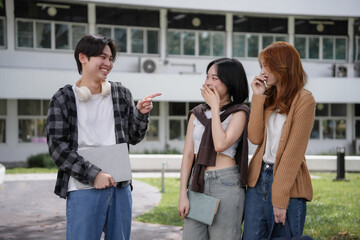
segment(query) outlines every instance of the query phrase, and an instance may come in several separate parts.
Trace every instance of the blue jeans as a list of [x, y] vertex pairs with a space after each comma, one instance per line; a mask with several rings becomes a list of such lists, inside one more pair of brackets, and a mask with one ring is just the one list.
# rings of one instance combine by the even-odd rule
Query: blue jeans
[[[273, 207], [271, 197], [271, 192], [273, 180], [273, 166], [269, 165], [263, 164], [258, 181], [255, 187], [248, 187], [246, 194], [244, 218], [244, 231], [243, 240], [254, 240], [267, 238], [270, 230], [275, 221], [273, 211]], [[294, 237], [302, 235], [306, 214], [306, 201], [302, 198], [290, 198], [287, 213], [287, 220], [288, 220], [291, 232]], [[285, 230], [282, 224], [275, 224], [273, 235], [275, 237], [281, 237], [285, 236]]]
[[204, 193], [221, 200], [220, 201], [219, 207], [214, 219], [213, 224], [209, 226], [195, 220], [189, 219], [184, 220], [183, 240], [199, 240], [216, 239], [237, 240], [241, 240], [241, 228], [245, 198], [245, 190], [241, 188], [240, 179], [240, 174], [238, 166], [234, 166], [228, 168], [205, 172], [204, 181]]
[[67, 218], [67, 229], [66, 236], [67, 240], [100, 240], [103, 230], [105, 233], [105, 239], [113, 239], [126, 240], [130, 239], [132, 212], [132, 199], [130, 185], [123, 187], [111, 187], [99, 190], [97, 189], [88, 189], [73, 191], [69, 192], [67, 198], [66, 212]]

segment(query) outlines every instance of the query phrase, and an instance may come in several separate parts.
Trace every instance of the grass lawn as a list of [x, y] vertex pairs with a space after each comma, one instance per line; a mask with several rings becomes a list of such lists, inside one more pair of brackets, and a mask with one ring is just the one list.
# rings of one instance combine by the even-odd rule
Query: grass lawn
[[[351, 181], [332, 181], [336, 177], [336, 173], [313, 173], [311, 175], [321, 177], [318, 179], [313, 179], [314, 196], [313, 201], [307, 204], [307, 216], [305, 226], [304, 235], [311, 235], [314, 239], [329, 240], [360, 240], [360, 173], [346, 173], [346, 178]], [[171, 178], [165, 178], [165, 193], [162, 194], [162, 199], [158, 206], [152, 209], [147, 213], [136, 218], [137, 221], [170, 225], [183, 226], [183, 220], [178, 216], [177, 211], [179, 184], [179, 179]], [[161, 178], [150, 179], [137, 179], [157, 187], [160, 191], [161, 187]]]
[[10, 169], [6, 168], [6, 174], [25, 174], [30, 173], [57, 173], [58, 169], [56, 168], [12, 168]]

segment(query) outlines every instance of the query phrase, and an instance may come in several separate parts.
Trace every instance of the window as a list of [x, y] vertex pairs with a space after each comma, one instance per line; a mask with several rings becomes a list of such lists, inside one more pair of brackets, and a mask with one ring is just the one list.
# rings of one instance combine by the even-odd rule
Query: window
[[295, 37], [295, 47], [297, 50], [301, 58], [305, 59], [306, 57], [307, 59], [307, 38], [305, 37], [301, 37], [297, 36], [299, 37]]
[[169, 102], [168, 106], [169, 118], [168, 116], [169, 121], [169, 125], [168, 123], [169, 129], [169, 137], [168, 135], [169, 140], [184, 140], [185, 138], [186, 133], [187, 129], [187, 116], [189, 111], [200, 103], [198, 102], [187, 103], [183, 102]]
[[6, 29], [5, 26], [5, 18], [0, 16], [0, 48], [5, 47], [6, 32], [5, 29]]
[[214, 31], [225, 31], [225, 15], [211, 14], [203, 14], [183, 12], [168, 11], [167, 15], [168, 23], [168, 29], [180, 29], [193, 30]]
[[309, 37], [309, 58], [312, 59], [319, 59], [319, 37]]
[[6, 25], [5, 21], [6, 17], [5, 6], [5, 0], [0, 0], [0, 48], [2, 48], [6, 46]]
[[160, 15], [158, 10], [154, 10], [134, 9], [128, 8], [112, 7], [96, 6], [96, 19], [98, 24], [107, 25], [135, 26], [140, 27], [160, 28]]
[[318, 103], [316, 107], [315, 119], [313, 128], [311, 134], [310, 139], [346, 139], [346, 128], [347, 104], [334, 104]]
[[264, 35], [262, 38], [262, 49], [266, 48], [269, 45], [274, 42], [279, 41], [287, 41], [287, 36], [283, 35]]
[[334, 46], [334, 42], [332, 38], [326, 38], [326, 36], [323, 40], [323, 59], [331, 59], [331, 61], [334, 57], [334, 50], [333, 52]]
[[160, 110], [160, 103], [158, 102], [153, 102], [153, 109], [152, 109], [150, 114], [148, 127], [144, 141], [159, 141], [159, 128]]
[[143, 38], [144, 40], [144, 34], [142, 30], [136, 29], [131, 29], [131, 49], [132, 53], [143, 53], [144, 51], [144, 43]]
[[319, 120], [315, 119], [314, 122], [313, 128], [310, 136], [310, 139], [319, 139], [320, 137], [320, 125]]
[[159, 52], [159, 34], [158, 30], [148, 30], [144, 33], [146, 33], [146, 37], [147, 41], [146, 41], [147, 53], [152, 54], [158, 54]]
[[345, 37], [323, 36], [325, 37], [317, 36], [304, 36], [297, 35], [295, 38], [295, 47], [298, 51], [302, 59], [321, 60], [347, 60], [347, 51], [346, 53], [347, 45], [347, 38]]
[[15, 18], [32, 19], [46, 20], [53, 21], [61, 21], [83, 23], [88, 23], [87, 14], [88, 16], [87, 8], [87, 4], [74, 4], [69, 1], [66, 3], [56, 2], [56, 4], [42, 1], [40, 0], [14, 0], [14, 10]]
[[[181, 50], [181, 39], [182, 33], [177, 31], [169, 31], [167, 35], [167, 42], [168, 54], [171, 55], [180, 55], [182, 51]], [[195, 40], [194, 38], [193, 43], [188, 40], [185, 47], [186, 49], [184, 55], [191, 53], [195, 55], [195, 48], [192, 46], [195, 46]], [[191, 34], [192, 33], [185, 32], [184, 34], [186, 39], [186, 36]], [[195, 36], [195, 34], [192, 35]], [[189, 45], [190, 42], [190, 47]]]
[[356, 36], [355, 45], [356, 43], [355, 52], [356, 50], [355, 55], [355, 59], [356, 61], [360, 61], [360, 36]]
[[7, 106], [7, 101], [4, 99], [0, 99], [0, 143], [5, 143], [6, 141], [6, 124]]
[[245, 35], [235, 34], [234, 33], [233, 40], [233, 56], [236, 57], [245, 57], [245, 45], [246, 47], [245, 39]]
[[257, 58], [260, 51], [267, 46], [272, 43], [276, 41], [287, 41], [287, 26], [288, 20], [285, 18], [267, 18], [259, 17], [241, 16], [233, 15], [233, 57], [250, 57]]
[[182, 30], [176, 30], [170, 29], [167, 34], [167, 40], [168, 54], [171, 55], [196, 56], [225, 56], [225, 32], [196, 31]]
[[[195, 32], [183, 32], [183, 43], [184, 55], [195, 55], [195, 48], [196, 36]], [[178, 41], [179, 46], [180, 45], [180, 41]], [[176, 49], [179, 49], [177, 46]], [[180, 52], [179, 53], [180, 55]]]
[[347, 60], [347, 21], [341, 21], [318, 19], [295, 19], [295, 46], [299, 53], [302, 59], [317, 60]]
[[209, 32], [201, 32], [200, 31], [198, 40], [199, 50], [199, 55], [202, 56], [224, 56], [225, 52], [225, 44], [224, 46], [225, 38], [225, 34], [223, 33]]
[[354, 104], [355, 106], [355, 135], [356, 139], [360, 139], [360, 104]]
[[14, 3], [14, 9], [16, 32], [16, 47], [19, 48], [43, 49], [56, 50], [73, 50], [80, 38], [86, 34], [88, 21], [87, 16], [87, 5], [83, 4], [61, 3], [51, 4], [41, 1], [16, 0]]
[[118, 46], [118, 51], [123, 53], [134, 54], [159, 54], [159, 38], [160, 20], [159, 11], [135, 9], [108, 7], [97, 6], [96, 9], [97, 29], [97, 33], [115, 40]]
[[283, 34], [287, 34], [288, 29], [288, 19], [286, 18], [273, 18], [261, 17], [243, 16], [233, 15], [233, 28], [234, 32], [239, 32], [260, 33]]
[[233, 56], [236, 57], [252, 57], [257, 58], [261, 50], [270, 44], [276, 41], [287, 41], [287, 36], [285, 35], [273, 34], [266, 34], [246, 33], [234, 33], [233, 36]]
[[354, 60], [358, 62], [360, 62], [360, 19], [356, 19], [354, 23], [354, 38]]
[[49, 102], [49, 100], [18, 100], [18, 112], [19, 138], [19, 142], [46, 142], [46, 134], [45, 129], [46, 119]]
[[118, 47], [117, 51], [124, 53], [155, 54], [159, 54], [159, 30], [155, 29], [135, 27], [125, 27], [98, 25], [97, 30], [98, 33], [106, 37], [114, 39]]
[[167, 52], [169, 55], [196, 56], [225, 56], [225, 15], [207, 14], [200, 14], [180, 12], [176, 12], [168, 11]]
[[250, 57], [257, 57], [259, 52], [259, 36], [255, 35], [248, 34], [247, 37], [247, 56]]
[[17, 19], [16, 24], [17, 39], [16, 43], [18, 48], [30, 48], [41, 49], [64, 50], [73, 50], [78, 42], [87, 32], [87, 25], [83, 24], [60, 22], [52, 22], [36, 20]]
[[169, 107], [168, 112], [169, 110], [169, 139], [172, 140], [184, 140], [185, 138], [185, 134], [186, 134], [185, 130], [187, 122], [187, 108], [186, 110], [187, 104], [184, 102], [169, 102], [168, 107]]

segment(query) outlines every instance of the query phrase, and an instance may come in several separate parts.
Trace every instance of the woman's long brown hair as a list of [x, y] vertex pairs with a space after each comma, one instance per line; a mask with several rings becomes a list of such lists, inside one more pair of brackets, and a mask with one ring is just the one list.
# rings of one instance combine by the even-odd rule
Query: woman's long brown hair
[[286, 42], [275, 42], [261, 51], [258, 58], [260, 63], [264, 62], [269, 71], [278, 79], [277, 87], [273, 86], [269, 87], [265, 92], [267, 96], [265, 103], [265, 108], [269, 107], [274, 110], [279, 108], [279, 113], [288, 113], [294, 99], [299, 90], [303, 88], [307, 80], [307, 76], [302, 66], [300, 56], [296, 49], [290, 44]]

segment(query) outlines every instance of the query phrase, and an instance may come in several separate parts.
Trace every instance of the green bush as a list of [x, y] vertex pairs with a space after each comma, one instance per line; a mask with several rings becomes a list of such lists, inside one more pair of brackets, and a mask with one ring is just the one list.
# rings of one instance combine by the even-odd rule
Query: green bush
[[180, 154], [182, 153], [177, 150], [178, 149], [172, 148], [174, 149], [166, 148], [168, 149], [160, 150], [149, 150], [145, 149], [143, 152], [143, 154]]
[[29, 168], [37, 168], [35, 167], [42, 168], [56, 168], [56, 166], [55, 164], [48, 153], [41, 153], [39, 154], [30, 156], [27, 160], [27, 164]]
[[182, 152], [181, 152], [175, 148], [170, 148], [166, 147], [165, 149], [154, 149], [150, 150], [146, 149], [141, 151], [132, 151], [129, 153], [134, 154], [182, 154]]

